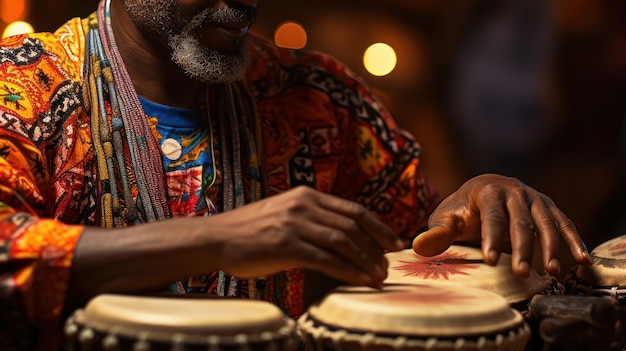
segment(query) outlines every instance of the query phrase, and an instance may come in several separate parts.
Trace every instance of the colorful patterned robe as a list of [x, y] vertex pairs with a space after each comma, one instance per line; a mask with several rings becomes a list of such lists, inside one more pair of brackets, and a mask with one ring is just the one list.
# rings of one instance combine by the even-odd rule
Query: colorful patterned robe
[[[0, 41], [0, 349], [55, 348], [62, 317], [73, 253], [84, 226], [97, 226], [97, 171], [91, 136], [89, 110], [85, 97], [84, 72], [86, 20], [73, 19], [54, 32], [17, 36]], [[256, 102], [261, 124], [264, 153], [262, 157], [269, 196], [304, 184], [344, 198], [356, 200], [368, 208], [400, 235], [408, 240], [423, 226], [438, 200], [436, 193], [419, 166], [420, 147], [410, 135], [398, 128], [389, 113], [369, 91], [364, 83], [343, 65], [331, 57], [313, 52], [278, 49], [269, 42], [252, 34], [250, 44], [254, 62], [246, 77]], [[292, 318], [302, 314], [302, 275], [298, 268], [284, 272], [269, 297], [269, 301], [282, 300], [281, 306]], [[187, 206], [190, 211], [179, 215], [195, 215], [193, 206]], [[180, 202], [181, 195], [170, 196]]]

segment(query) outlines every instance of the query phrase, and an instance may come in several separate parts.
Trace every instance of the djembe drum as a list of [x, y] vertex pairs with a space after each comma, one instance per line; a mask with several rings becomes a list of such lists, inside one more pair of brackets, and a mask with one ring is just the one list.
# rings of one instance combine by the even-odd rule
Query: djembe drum
[[534, 295], [540, 294], [547, 295], [563, 295], [565, 290], [555, 277], [547, 274], [539, 275], [536, 270], [531, 269], [529, 278], [522, 278], [514, 275], [511, 268], [511, 255], [503, 252], [496, 266], [491, 266], [484, 262], [483, 255], [480, 249], [476, 248], [457, 245], [453, 245], [441, 254], [430, 257], [420, 256], [411, 249], [384, 254], [389, 261], [388, 276], [384, 283], [419, 284], [431, 282], [444, 283], [483, 289], [499, 294], [507, 300], [511, 306], [524, 314], [528, 308], [528, 304]]
[[362, 287], [341, 287], [332, 291], [308, 310], [297, 322], [309, 350], [314, 351], [363, 351], [370, 350], [385, 351], [454, 350], [463, 351], [486, 350], [523, 350], [530, 336], [530, 330], [519, 312], [510, 307], [507, 301], [499, 295], [483, 290], [472, 288], [459, 289], [455, 286], [439, 284], [417, 285], [387, 285], [381, 290]]
[[100, 295], [91, 300], [86, 307], [73, 313], [67, 321], [65, 327], [66, 342], [69, 350], [140, 351], [177, 351], [181, 350], [226, 351], [293, 351], [298, 340], [295, 322], [287, 317], [276, 307], [268, 302], [253, 300], [162, 297], [140, 297], [116, 295]]

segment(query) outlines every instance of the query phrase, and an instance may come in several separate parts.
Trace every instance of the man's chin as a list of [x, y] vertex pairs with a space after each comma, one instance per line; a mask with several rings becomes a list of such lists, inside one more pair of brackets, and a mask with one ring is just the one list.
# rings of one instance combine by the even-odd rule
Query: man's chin
[[208, 48], [192, 37], [173, 37], [169, 39], [173, 60], [189, 77], [209, 83], [229, 83], [239, 80], [243, 78], [250, 64], [250, 56], [246, 45], [240, 45], [233, 54]]
[[[227, 84], [235, 82], [244, 79], [247, 71], [248, 66], [239, 68], [232, 69], [226, 73], [221, 75], [207, 74], [194, 76], [196, 80], [211, 84]], [[189, 71], [186, 71], [188, 75], [194, 77]]]

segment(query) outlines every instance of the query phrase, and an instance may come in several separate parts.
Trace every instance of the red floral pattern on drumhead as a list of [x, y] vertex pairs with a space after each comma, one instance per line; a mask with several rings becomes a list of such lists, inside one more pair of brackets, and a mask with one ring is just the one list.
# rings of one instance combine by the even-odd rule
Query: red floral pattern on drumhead
[[401, 303], [405, 305], [408, 303], [418, 303], [427, 305], [434, 304], [441, 304], [445, 303], [449, 305], [451, 304], [458, 305], [464, 305], [476, 299], [474, 296], [468, 295], [464, 295], [455, 291], [435, 291], [435, 294], [431, 291], [426, 291], [412, 290], [410, 291], [390, 292], [375, 298], [391, 303]]
[[626, 242], [620, 242], [610, 247], [609, 250], [612, 256], [617, 257], [625, 256], [626, 254]]
[[449, 275], [470, 275], [466, 271], [480, 268], [474, 264], [470, 264], [467, 258], [468, 254], [464, 254], [451, 252], [446, 252], [436, 256], [426, 257], [415, 254], [415, 260], [399, 260], [400, 264], [391, 268], [397, 271], [404, 271], [406, 276], [413, 276], [420, 277], [424, 279], [439, 280], [449, 280]]

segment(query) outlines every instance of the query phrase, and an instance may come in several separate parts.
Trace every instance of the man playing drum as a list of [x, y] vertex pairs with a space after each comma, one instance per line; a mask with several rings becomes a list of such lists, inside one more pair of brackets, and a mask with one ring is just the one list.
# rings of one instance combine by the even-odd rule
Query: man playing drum
[[535, 239], [540, 241], [545, 269], [553, 274], [560, 270], [559, 256], [563, 242], [577, 263], [588, 263], [590, 257], [572, 223], [548, 197], [515, 179], [489, 173], [471, 179], [441, 203], [419, 164], [420, 148], [414, 139], [399, 127], [363, 81], [338, 61], [317, 52], [282, 50], [249, 31], [257, 13], [257, 0], [103, 0], [95, 13], [87, 19], [72, 19], [53, 33], [16, 36], [0, 41], [0, 151], [0, 196], [1, 206], [0, 257], [0, 349], [56, 349], [57, 329], [65, 314], [101, 293], [141, 293], [167, 290], [181, 294], [197, 293], [269, 300], [293, 318], [303, 314], [305, 289], [304, 269], [318, 271], [343, 283], [380, 287], [386, 275], [385, 251], [407, 248], [419, 229], [429, 224], [429, 229], [413, 241], [413, 248], [424, 256], [440, 253], [456, 240], [480, 242], [486, 262], [497, 263], [503, 242], [511, 242], [513, 273], [528, 276]]

